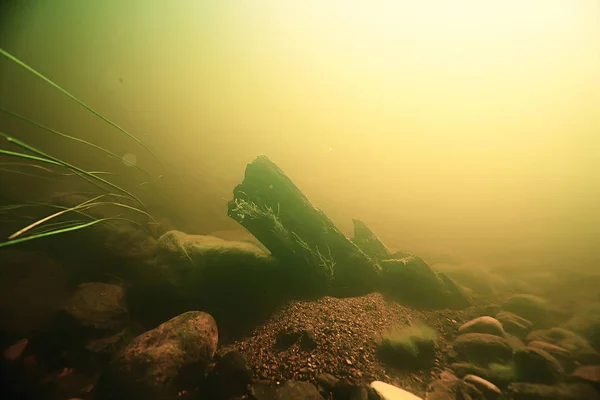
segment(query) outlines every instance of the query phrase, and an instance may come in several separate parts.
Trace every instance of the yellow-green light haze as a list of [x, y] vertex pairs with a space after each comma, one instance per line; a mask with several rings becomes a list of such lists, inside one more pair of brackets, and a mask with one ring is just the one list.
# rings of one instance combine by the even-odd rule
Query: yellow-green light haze
[[[436, 252], [489, 257], [512, 252], [547, 259], [600, 260], [600, 6], [598, 0], [482, 0], [342, 1], [106, 0], [102, 1], [40, 0], [5, 6], [0, 29], [0, 46], [40, 71], [146, 142], [179, 178], [169, 187], [182, 209], [203, 223], [194, 229], [199, 233], [236, 228], [224, 215], [233, 187], [242, 180], [245, 165], [261, 153], [275, 161], [317, 206], [321, 208], [350, 236], [352, 218], [360, 218], [391, 247], [426, 253]], [[54, 127], [101, 142], [122, 154], [135, 153], [141, 166], [153, 163], [143, 151], [45, 84], [3, 59], [0, 63], [0, 105]], [[3, 129], [11, 124], [2, 116]]]

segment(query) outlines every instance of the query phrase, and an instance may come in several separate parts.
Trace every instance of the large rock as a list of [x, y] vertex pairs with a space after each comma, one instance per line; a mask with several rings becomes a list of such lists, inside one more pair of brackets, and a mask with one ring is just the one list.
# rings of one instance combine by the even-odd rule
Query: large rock
[[570, 384], [552, 385], [528, 383], [514, 383], [509, 386], [509, 390], [511, 397], [515, 400], [596, 400], [600, 399], [600, 395], [592, 386], [584, 384]]
[[570, 351], [563, 348], [559, 346], [549, 343], [541, 341], [536, 340], [528, 343], [527, 347], [543, 350], [558, 360], [561, 364], [566, 372], [572, 371], [575, 366], [576, 361], [573, 355]]
[[572, 373], [572, 377], [594, 384], [596, 387], [600, 388], [600, 365], [589, 365], [587, 366], [582, 366], [578, 368]]
[[504, 309], [520, 316], [532, 322], [538, 326], [544, 326], [548, 324], [553, 314], [553, 308], [547, 300], [537, 296], [526, 294], [519, 294], [511, 297], [504, 303]]
[[48, 258], [35, 253], [3, 248], [0, 252], [0, 330], [14, 333], [20, 336], [27, 335], [41, 328], [49, 322], [57, 311], [61, 309], [70, 296], [70, 292], [68, 287], [69, 279], [68, 270], [62, 265]]
[[171, 230], [162, 235], [158, 241], [158, 253], [164, 263], [176, 266], [183, 264], [187, 266], [192, 265], [201, 271], [212, 263], [216, 263], [220, 265], [236, 264], [236, 263], [249, 265], [261, 264], [269, 262], [269, 254], [265, 252], [256, 245], [243, 241], [231, 241], [212, 236], [198, 235], [193, 235], [174, 230]]
[[568, 329], [585, 337], [596, 350], [600, 351], [600, 304], [591, 304], [590, 306], [577, 312], [564, 326], [564, 328]]
[[482, 400], [486, 400], [486, 396], [477, 386], [462, 379], [438, 379], [430, 384], [427, 389], [425, 400], [450, 400], [459, 399]]
[[71, 298], [64, 308], [64, 311], [76, 320], [81, 326], [108, 333], [116, 333], [122, 330], [129, 320], [129, 316], [125, 299], [125, 291], [123, 285], [112, 284], [97, 282], [81, 283]]
[[541, 341], [556, 345], [569, 351], [573, 356], [576, 361], [582, 364], [595, 364], [600, 362], [600, 356], [596, 350], [592, 347], [586, 339], [568, 330], [561, 328], [552, 328], [545, 330], [539, 330], [533, 331], [528, 335], [527, 339], [529, 342], [534, 341]]
[[514, 367], [513, 363], [500, 364], [492, 363], [484, 367], [473, 364], [464, 362], [460, 362], [451, 364], [451, 367], [458, 377], [463, 378], [469, 375], [475, 375], [481, 377], [490, 382], [502, 388], [515, 381], [516, 377], [515, 367]]
[[[176, 231], [169, 231], [159, 238], [159, 260], [163, 277], [162, 282], [168, 284], [174, 294], [172, 298], [167, 297], [162, 308], [167, 306], [178, 307], [168, 318], [190, 309], [204, 309], [219, 320], [222, 331], [233, 332], [255, 325], [290, 296], [292, 291], [297, 285], [287, 266], [282, 266], [271, 256], [252, 243], [240, 241], [230, 241], [210, 236], [192, 235]], [[147, 297], [161, 290], [153, 290], [151, 285], [145, 292]], [[139, 302], [139, 312], [144, 312], [143, 303]]]
[[123, 284], [111, 284], [99, 282], [87, 282], [79, 285], [71, 297], [61, 309], [45, 324], [43, 328], [33, 334], [32, 339], [38, 349], [36, 355], [51, 362], [59, 358], [66, 360], [75, 368], [86, 368], [99, 362], [104, 362], [110, 355], [123, 347], [135, 334], [136, 327], [130, 324], [130, 318], [125, 299], [125, 290]]
[[524, 338], [529, 332], [532, 329], [533, 325], [530, 321], [516, 314], [505, 311], [501, 311], [496, 316], [497, 320], [501, 323], [505, 331], [520, 338]]
[[202, 378], [216, 351], [218, 339], [218, 333], [216, 323], [210, 315], [203, 312], [191, 311], [178, 316], [135, 338], [109, 365], [102, 376], [97, 388], [96, 394], [99, 399], [127, 398], [162, 399], [177, 397], [177, 393]]
[[505, 333], [501, 323], [496, 319], [492, 317], [487, 316], [483, 316], [474, 319], [460, 326], [458, 330], [459, 334], [476, 333], [482, 333], [495, 335], [500, 337], [504, 337]]
[[562, 381], [564, 376], [564, 371], [559, 362], [546, 351], [536, 348], [527, 347], [517, 351], [514, 356], [517, 374], [517, 380], [523, 382], [553, 384]]
[[511, 361], [513, 354], [513, 349], [510, 344], [506, 339], [494, 335], [478, 333], [470, 333], [459, 336], [454, 342], [453, 347], [460, 357], [467, 361], [485, 365], [495, 362], [502, 362]]
[[434, 272], [431, 268], [421, 257], [409, 256], [401, 259], [382, 260], [380, 264], [383, 269], [381, 286], [385, 291], [402, 300], [427, 306], [433, 307], [456, 308], [464, 308], [470, 305], [471, 300], [463, 289], [444, 274]]
[[201, 294], [202, 290], [217, 286], [222, 290], [223, 286], [237, 285], [241, 280], [244, 285], [252, 282], [251, 275], [263, 277], [276, 273], [276, 261], [257, 246], [248, 242], [228, 241], [216, 237], [200, 235], [192, 235], [177, 231], [168, 231], [158, 239], [158, 253], [161, 264], [165, 265], [166, 277], [182, 294], [190, 296], [197, 296]]
[[475, 375], [468, 375], [463, 378], [465, 382], [474, 386], [482, 392], [487, 400], [494, 400], [498, 399], [502, 397], [502, 393], [500, 389], [495, 385], [493, 383]]

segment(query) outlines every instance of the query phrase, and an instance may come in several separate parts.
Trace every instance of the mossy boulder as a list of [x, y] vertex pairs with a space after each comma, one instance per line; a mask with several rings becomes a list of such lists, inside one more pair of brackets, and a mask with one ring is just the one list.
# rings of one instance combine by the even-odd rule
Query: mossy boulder
[[532, 331], [527, 337], [527, 342], [540, 341], [556, 345], [569, 351], [573, 356], [576, 361], [582, 364], [593, 364], [600, 363], [600, 356], [596, 350], [592, 347], [586, 339], [579, 335], [566, 329], [556, 327], [549, 329]]
[[527, 347], [543, 350], [558, 360], [561, 364], [566, 372], [572, 371], [575, 366], [576, 362], [573, 354], [568, 350], [556, 345], [542, 341], [535, 340], [528, 343]]
[[534, 325], [530, 321], [516, 314], [509, 312], [505, 311], [501, 311], [495, 316], [502, 325], [505, 331], [520, 338], [524, 338], [530, 331]]
[[503, 306], [504, 309], [528, 320], [538, 326], [544, 327], [548, 325], [555, 310], [549, 302], [549, 301], [541, 297], [528, 294], [521, 294], [510, 297]]
[[514, 356], [516, 368], [517, 381], [525, 382], [554, 384], [562, 381], [564, 377], [564, 371], [561, 365], [555, 358], [545, 351], [537, 348], [527, 347], [517, 351]]
[[555, 385], [528, 383], [517, 382], [510, 385], [509, 390], [510, 398], [517, 400], [600, 400], [600, 395], [591, 385], [575, 383]]
[[425, 368], [430, 366], [434, 359], [437, 339], [436, 331], [424, 324], [415, 324], [409, 326], [399, 327], [387, 333], [382, 339], [378, 348], [378, 357], [383, 361], [396, 367], [405, 368]]
[[210, 236], [198, 235], [191, 235], [177, 231], [169, 231], [160, 237], [158, 243], [158, 252], [160, 264], [164, 266], [166, 278], [177, 288], [184, 293], [194, 295], [204, 288], [215, 287], [223, 288], [229, 286], [250, 285], [253, 281], [252, 276], [264, 278], [270, 274], [274, 274], [278, 271], [276, 260], [255, 245], [247, 242], [229, 241]]
[[492, 317], [486, 316], [482, 316], [474, 319], [460, 326], [458, 330], [458, 334], [475, 333], [484, 333], [504, 337], [505, 333], [503, 328], [500, 322], [496, 319]]
[[472, 363], [464, 362], [460, 362], [451, 364], [452, 369], [458, 377], [463, 378], [469, 374], [479, 376], [493, 383], [503, 389], [516, 380], [516, 372], [514, 364], [510, 362], [502, 364], [498, 363], [491, 363], [486, 366], [480, 366]]
[[600, 303], [596, 303], [576, 312], [572, 318], [564, 324], [564, 328], [568, 329], [586, 338], [593, 347], [600, 351]]
[[513, 352], [513, 348], [509, 342], [504, 338], [489, 334], [479, 333], [470, 333], [458, 336], [452, 346], [461, 359], [479, 364], [484, 366], [495, 362], [506, 362], [512, 360]]

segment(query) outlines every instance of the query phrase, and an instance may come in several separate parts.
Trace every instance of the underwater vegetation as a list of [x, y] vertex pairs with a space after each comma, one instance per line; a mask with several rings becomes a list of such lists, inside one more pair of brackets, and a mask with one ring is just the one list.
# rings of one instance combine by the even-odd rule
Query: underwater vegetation
[[[16, 225], [23, 226], [0, 241], [0, 248], [28, 241], [84, 229], [97, 224], [124, 221], [137, 225], [151, 232], [155, 231], [158, 225], [142, 200], [127, 189], [112, 182], [110, 178], [110, 172], [86, 170], [20, 139], [14, 134], [0, 131], [0, 137], [4, 145], [0, 148], [0, 155], [7, 159], [15, 160], [18, 162], [1, 162], [2, 166], [11, 168], [2, 168], [1, 172], [44, 178], [42, 172], [54, 174], [62, 177], [71, 176], [86, 182], [94, 188], [83, 201], [71, 206], [49, 203], [41, 203], [25, 199], [16, 204], [6, 204], [4, 200], [0, 208], [0, 213], [20, 217]], [[0, 55], [36, 76], [108, 124], [139, 145], [160, 163], [154, 153], [135, 136], [86, 104], [55, 82], [3, 49], [0, 49]], [[58, 131], [1, 107], [0, 111], [12, 117], [26, 122], [43, 130], [46, 134], [53, 135], [81, 144], [102, 153], [121, 163], [122, 157], [99, 145]], [[87, 212], [96, 208], [108, 208], [113, 209], [108, 216], [100, 217]], [[28, 212], [33, 208], [44, 211], [44, 217], [34, 217], [34, 221], [29, 223], [23, 222], [32, 219]], [[133, 168], [143, 173], [150, 182], [158, 182], [160, 177], [155, 178], [138, 166], [131, 164]]]
[[435, 330], [427, 325], [422, 323], [415, 323], [410, 325], [393, 329], [384, 336], [379, 344], [378, 354], [381, 359], [391, 365], [402, 368], [425, 368], [431, 365], [434, 358], [437, 341], [437, 334]]

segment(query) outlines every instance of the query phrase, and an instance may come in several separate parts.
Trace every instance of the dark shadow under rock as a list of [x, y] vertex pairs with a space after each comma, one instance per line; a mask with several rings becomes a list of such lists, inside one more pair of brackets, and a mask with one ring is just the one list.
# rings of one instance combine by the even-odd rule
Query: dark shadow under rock
[[325, 400], [311, 382], [287, 380], [278, 387], [274, 387], [267, 384], [255, 383], [251, 389], [250, 399], [255, 400]]
[[210, 373], [207, 380], [207, 388], [210, 398], [216, 400], [227, 400], [231, 398], [247, 395], [248, 387], [252, 382], [252, 372], [249, 368], [243, 355], [236, 351], [232, 351], [227, 353], [217, 360], [213, 369]]
[[516, 367], [517, 381], [524, 382], [553, 384], [564, 380], [564, 370], [558, 361], [547, 352], [537, 348], [527, 347], [516, 351], [514, 358]]
[[514, 383], [509, 386], [510, 394], [514, 400], [596, 400], [600, 399], [600, 395], [592, 386], [585, 384], [569, 384], [553, 385], [526, 383]]

